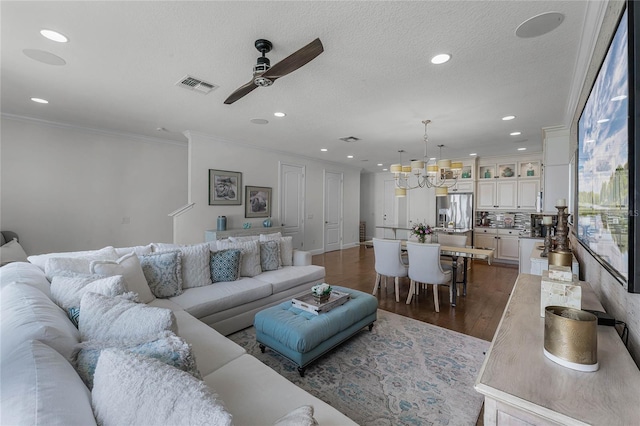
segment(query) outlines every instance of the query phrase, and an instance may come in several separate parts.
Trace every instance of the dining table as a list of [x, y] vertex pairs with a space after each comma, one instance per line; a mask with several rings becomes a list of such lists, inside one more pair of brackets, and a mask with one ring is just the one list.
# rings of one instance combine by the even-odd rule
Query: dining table
[[[450, 303], [454, 308], [456, 305], [458, 295], [457, 284], [463, 284], [463, 296], [466, 296], [466, 290], [468, 275], [468, 259], [479, 259], [486, 260], [489, 265], [494, 258], [494, 249], [484, 248], [479, 248], [471, 246], [463, 247], [440, 245], [441, 256], [446, 256], [451, 258], [452, 262], [452, 280], [455, 284], [450, 286]], [[461, 282], [457, 280], [458, 259], [463, 257], [463, 278]], [[406, 240], [402, 240], [402, 245], [403, 249], [406, 249]]]
[[[457, 284], [463, 284], [463, 296], [466, 296], [466, 289], [468, 278], [468, 259], [478, 259], [485, 260], [490, 265], [494, 257], [494, 249], [490, 248], [484, 248], [469, 246], [462, 247], [441, 245], [440, 248], [441, 252], [441, 256], [445, 256], [451, 258], [452, 264], [452, 279], [456, 284], [450, 286], [450, 304], [455, 308], [458, 296]], [[458, 258], [463, 258], [463, 277], [462, 281], [457, 281]], [[366, 247], [373, 247], [373, 241], [370, 240], [359, 243]], [[406, 244], [407, 240], [401, 240], [401, 249], [406, 252]]]

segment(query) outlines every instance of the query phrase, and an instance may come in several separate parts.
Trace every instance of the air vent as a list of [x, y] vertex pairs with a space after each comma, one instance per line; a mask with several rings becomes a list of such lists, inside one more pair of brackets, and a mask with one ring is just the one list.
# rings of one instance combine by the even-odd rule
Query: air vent
[[187, 75], [177, 82], [176, 85], [192, 91], [198, 92], [203, 94], [207, 94], [213, 90], [218, 88], [219, 86], [212, 84], [191, 76]]
[[361, 140], [360, 139], [353, 136], [351, 136], [347, 137], [340, 138], [338, 139], [349, 143], [351, 142], [355, 142], [359, 140]]

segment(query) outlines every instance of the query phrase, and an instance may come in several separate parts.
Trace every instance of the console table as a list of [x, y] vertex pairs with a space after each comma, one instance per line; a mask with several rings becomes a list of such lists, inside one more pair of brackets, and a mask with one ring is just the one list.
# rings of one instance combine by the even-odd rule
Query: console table
[[[595, 372], [578, 372], [555, 363], [543, 355], [544, 333], [544, 318], [540, 317], [540, 297], [541, 277], [528, 274], [520, 274], [517, 280], [476, 382], [475, 389], [485, 396], [484, 425], [626, 425], [637, 424], [640, 417], [640, 405], [637, 400], [640, 389], [640, 372], [614, 328], [606, 326], [598, 326], [598, 354], [599, 370]], [[582, 305], [583, 309], [604, 310], [588, 283], [580, 282], [582, 289]]]
[[229, 229], [225, 231], [209, 230], [205, 230], [205, 242], [214, 241], [230, 237], [250, 236], [264, 234], [268, 234], [280, 232], [283, 233], [283, 226], [277, 226], [275, 227], [260, 227]]

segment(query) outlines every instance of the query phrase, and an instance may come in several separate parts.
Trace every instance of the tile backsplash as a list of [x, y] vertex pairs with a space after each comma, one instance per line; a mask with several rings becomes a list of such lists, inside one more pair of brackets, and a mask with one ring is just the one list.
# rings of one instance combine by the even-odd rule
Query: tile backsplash
[[516, 212], [480, 211], [476, 211], [475, 216], [475, 226], [479, 227], [482, 226], [482, 218], [485, 217], [489, 219], [490, 227], [497, 228], [516, 228], [522, 230], [531, 230], [531, 212], [524, 212], [520, 211]]

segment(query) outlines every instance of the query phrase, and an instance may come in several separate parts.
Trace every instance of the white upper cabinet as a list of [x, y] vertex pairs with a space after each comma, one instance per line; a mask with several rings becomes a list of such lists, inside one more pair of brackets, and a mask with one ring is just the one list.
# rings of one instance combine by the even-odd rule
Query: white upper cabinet
[[539, 157], [529, 156], [524, 156], [517, 159], [513, 158], [497, 159], [493, 161], [489, 159], [479, 161], [477, 175], [476, 210], [482, 210], [500, 209], [505, 210], [535, 210], [540, 187], [540, 183], [542, 168], [542, 163]]

